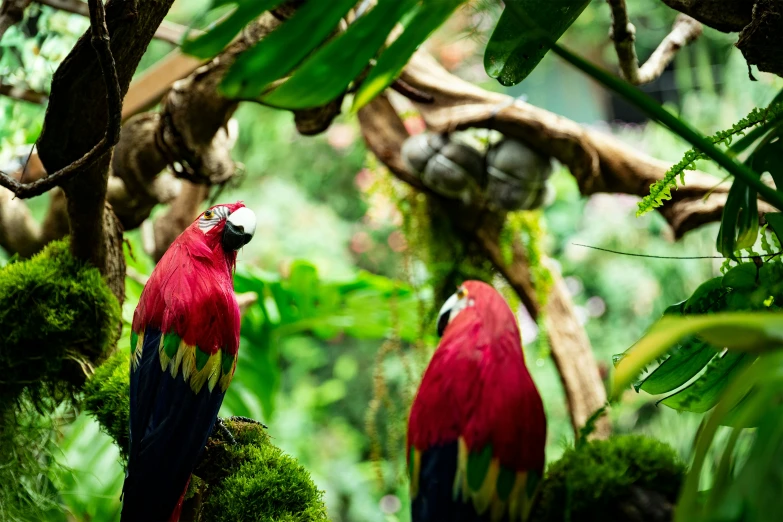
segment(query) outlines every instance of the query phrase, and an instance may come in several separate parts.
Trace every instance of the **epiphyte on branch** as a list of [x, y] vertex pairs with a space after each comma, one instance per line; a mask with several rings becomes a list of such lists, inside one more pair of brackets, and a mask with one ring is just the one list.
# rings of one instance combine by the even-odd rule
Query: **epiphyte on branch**
[[488, 150], [486, 160], [488, 177], [487, 188], [487, 197], [491, 205], [499, 209], [508, 211], [519, 210], [529, 210], [541, 207], [554, 198], [554, 190], [547, 182], [553, 171], [551, 160], [535, 151], [520, 141], [507, 138], [495, 144]]
[[404, 142], [401, 152], [403, 159], [411, 170], [420, 176], [424, 185], [441, 195], [450, 198], [459, 199], [468, 206], [480, 191], [486, 179], [483, 159], [480, 152], [469, 146], [452, 140], [448, 134], [435, 134], [425, 133], [410, 137]]

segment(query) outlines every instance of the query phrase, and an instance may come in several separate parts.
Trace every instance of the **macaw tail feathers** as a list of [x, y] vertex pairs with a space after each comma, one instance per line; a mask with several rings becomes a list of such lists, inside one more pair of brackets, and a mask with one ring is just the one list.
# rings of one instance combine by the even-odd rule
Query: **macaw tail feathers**
[[173, 377], [168, 367], [164, 370], [161, 365], [161, 352], [166, 350], [165, 340], [159, 330], [149, 327], [137, 336], [138, 362], [131, 366], [131, 441], [128, 471], [123, 491], [123, 506], [121, 522], [168, 522], [177, 518], [190, 477], [214, 425], [224, 394], [218, 385], [212, 391], [205, 385], [196, 393], [180, 371]]

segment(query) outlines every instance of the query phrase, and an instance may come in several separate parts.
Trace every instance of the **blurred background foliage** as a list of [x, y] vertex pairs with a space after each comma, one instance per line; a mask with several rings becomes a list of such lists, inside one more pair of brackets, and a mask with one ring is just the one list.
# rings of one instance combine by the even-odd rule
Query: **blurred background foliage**
[[[246, 171], [241, 183], [223, 192], [221, 200], [241, 199], [259, 216], [256, 238], [241, 252], [235, 282], [237, 291], [256, 291], [262, 298], [244, 315], [239, 367], [220, 414], [249, 416], [266, 422], [275, 443], [303, 463], [323, 490], [333, 521], [408, 521], [408, 511], [403, 449], [407, 407], [434, 345], [433, 303], [423, 263], [408, 238], [399, 207], [400, 191], [368, 156], [355, 119], [342, 116], [322, 135], [313, 138], [298, 136], [289, 113], [245, 103], [236, 112], [240, 135], [233, 154]], [[720, 260], [647, 259], [592, 250], [576, 244], [663, 256], [713, 255], [717, 224], [702, 227], [675, 243], [664, 220], [655, 212], [636, 219], [636, 198], [601, 194], [583, 199], [568, 172], [560, 166], [553, 177], [558, 197], [544, 212], [547, 252], [558, 262], [607, 380], [612, 356], [628, 348], [669, 305], [687, 298], [700, 283], [719, 274]], [[755, 107], [769, 103], [782, 82], [766, 74], [749, 83], [746, 65], [730, 36], [705, 27], [704, 36], [678, 54], [674, 64], [644, 90], [706, 134], [730, 126]], [[575, 121], [615, 134], [636, 148], [674, 164], [690, 146], [657, 125], [648, 125], [640, 113], [550, 54], [525, 81], [505, 91]], [[117, 516], [123, 475], [116, 448], [90, 417], [63, 410], [56, 419], [63, 425], [57, 442], [56, 499], [67, 513], [52, 512], [52, 520], [107, 520]], [[4, 83], [45, 93], [55, 68], [87, 26], [86, 19], [38, 5], [27, 10], [24, 22], [10, 29], [0, 43], [0, 79]], [[493, 2], [472, 2], [460, 9], [425, 45], [449, 70], [490, 90], [504, 89], [483, 72], [483, 49], [500, 12]], [[630, 392], [611, 412], [615, 431], [649, 434], [672, 445], [687, 462], [701, 416], [657, 407], [652, 396]], [[534, 323], [520, 311], [527, 362], [544, 399], [549, 422], [547, 461], [556, 460], [573, 439], [560, 381]], [[0, 166], [9, 172], [39, 134], [45, 107], [0, 97]], [[609, 38], [610, 10], [604, 2], [591, 2], [560, 42], [612, 70], [616, 60]], [[667, 33], [676, 14], [657, 0], [640, 0], [630, 5], [630, 15], [637, 28], [637, 52], [643, 61]], [[204, 26], [208, 0], [176, 1], [167, 20]], [[131, 232], [128, 262], [139, 274], [149, 274], [153, 263], [143, 252], [138, 232]], [[173, 46], [156, 40], [149, 48], [138, 72], [160, 60]], [[123, 315], [130, 322], [142, 286], [129, 277]], [[29, 202], [38, 215], [45, 209], [46, 194]], [[705, 474], [718, 465], [718, 457], [709, 453]], [[419, 129], [421, 121], [411, 117], [405, 124]], [[128, 335], [123, 335], [119, 349], [128, 349]], [[700, 168], [717, 171], [704, 161]]]

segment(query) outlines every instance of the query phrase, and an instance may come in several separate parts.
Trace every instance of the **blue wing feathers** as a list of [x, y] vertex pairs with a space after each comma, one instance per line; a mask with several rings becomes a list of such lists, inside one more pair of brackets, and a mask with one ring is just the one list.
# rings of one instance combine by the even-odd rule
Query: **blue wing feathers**
[[421, 453], [421, 458], [419, 482], [419, 490], [412, 502], [412, 522], [471, 522], [489, 520], [488, 515], [484, 518], [477, 515], [471, 504], [455, 500], [453, 496], [453, 486], [457, 471], [458, 455], [458, 446], [456, 441], [451, 443], [433, 447]]
[[129, 465], [123, 491], [122, 522], [146, 521], [151, 522], [168, 520], [182, 494], [193, 469], [213, 428], [224, 394], [217, 386], [211, 393], [206, 385], [196, 395], [180, 373], [175, 377], [161, 369], [158, 350], [161, 332], [149, 327], [145, 331], [141, 359], [137, 367], [131, 369], [130, 388], [130, 400], [131, 404]]

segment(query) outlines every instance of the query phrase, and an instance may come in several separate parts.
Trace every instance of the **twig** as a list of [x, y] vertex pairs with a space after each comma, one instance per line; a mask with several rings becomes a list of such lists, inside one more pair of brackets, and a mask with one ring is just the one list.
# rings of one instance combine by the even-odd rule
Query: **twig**
[[105, 12], [102, 0], [88, 0], [91, 26], [91, 42], [97, 54], [107, 91], [108, 117], [106, 133], [99, 143], [83, 156], [62, 169], [46, 177], [31, 183], [22, 183], [7, 175], [0, 173], [0, 185], [12, 191], [17, 197], [24, 199], [40, 195], [55, 187], [64, 183], [93, 164], [106, 153], [119, 141], [121, 122], [122, 100], [118, 78], [114, 60], [110, 47], [110, 39], [105, 18]]
[[419, 90], [398, 78], [391, 84], [391, 88], [395, 91], [416, 103], [432, 103], [434, 100], [433, 96], [428, 93]]
[[611, 9], [613, 22], [610, 37], [614, 42], [622, 75], [631, 83], [637, 85], [645, 84], [653, 81], [660, 76], [679, 50], [700, 36], [702, 32], [702, 24], [685, 14], [678, 15], [670, 32], [663, 40], [645, 63], [640, 68], [635, 49], [635, 28], [629, 19], [625, 0], [607, 0]]
[[[197, 29], [190, 29], [189, 34], [187, 27], [164, 20], [155, 31], [154, 38], [160, 40], [179, 46], [184, 35], [188, 34], [192, 37], [201, 36], [204, 32]], [[81, 0], [35, 0], [38, 4], [46, 5], [59, 10], [84, 16], [89, 16], [89, 12], [88, 5]]]
[[33, 104], [42, 105], [46, 104], [49, 96], [45, 93], [12, 85], [0, 83], [0, 95], [8, 97], [17, 100], [28, 102]]

